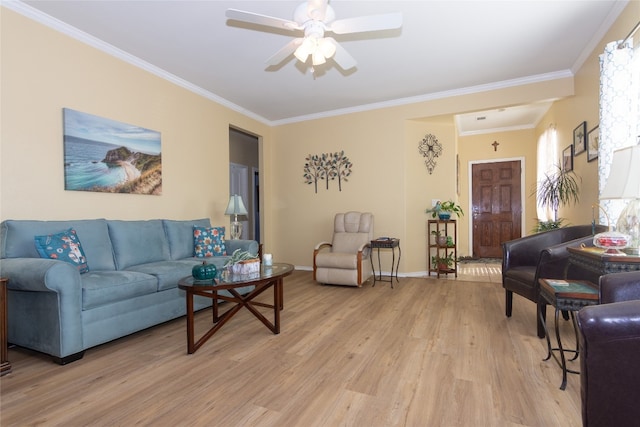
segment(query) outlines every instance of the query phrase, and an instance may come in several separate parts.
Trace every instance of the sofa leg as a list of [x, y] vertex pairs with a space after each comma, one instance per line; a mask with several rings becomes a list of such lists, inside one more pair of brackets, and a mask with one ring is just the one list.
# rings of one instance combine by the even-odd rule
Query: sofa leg
[[513, 291], [505, 290], [505, 311], [506, 317], [511, 317], [512, 315]]
[[77, 353], [67, 356], [61, 358], [59, 357], [52, 356], [53, 361], [58, 364], [63, 365], [82, 359], [84, 355], [85, 351], [82, 351]]

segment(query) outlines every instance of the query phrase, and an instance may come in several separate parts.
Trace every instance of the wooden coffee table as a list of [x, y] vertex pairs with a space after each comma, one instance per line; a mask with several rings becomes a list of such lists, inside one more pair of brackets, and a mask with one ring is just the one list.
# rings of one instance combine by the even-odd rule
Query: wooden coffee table
[[[192, 354], [199, 348], [238, 312], [244, 306], [267, 327], [275, 334], [280, 334], [280, 312], [283, 308], [283, 278], [291, 274], [294, 269], [294, 265], [283, 263], [275, 263], [270, 267], [262, 266], [260, 272], [250, 275], [232, 275], [225, 272], [215, 279], [202, 281], [195, 280], [191, 275], [179, 280], [178, 287], [186, 292], [187, 344], [188, 354]], [[213, 326], [203, 336], [196, 341], [194, 329], [194, 307], [193, 303], [195, 295], [212, 298]], [[273, 288], [274, 296], [273, 305], [252, 300], [269, 288]], [[274, 310], [274, 321], [272, 324], [255, 306], [271, 308]], [[235, 303], [236, 304], [219, 316], [219, 300]], [[236, 289], [254, 285], [254, 290], [245, 295], [239, 294]], [[224, 290], [228, 291], [231, 296], [219, 293]]]

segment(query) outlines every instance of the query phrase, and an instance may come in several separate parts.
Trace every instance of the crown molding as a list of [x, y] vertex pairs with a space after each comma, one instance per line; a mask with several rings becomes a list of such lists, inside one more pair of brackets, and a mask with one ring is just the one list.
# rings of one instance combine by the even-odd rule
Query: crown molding
[[0, 5], [77, 40], [148, 72], [203, 97], [260, 122], [271, 126], [269, 120], [229, 101], [213, 93], [191, 83], [143, 60], [74, 27], [40, 11], [19, 0], [3, 0]]
[[[120, 49], [38, 10], [19, 0], [0, 0], [0, 5], [86, 44], [170, 82], [174, 84], [259, 122], [271, 127], [349, 114], [407, 105], [458, 96], [478, 93], [553, 80], [573, 77], [574, 73], [570, 70], [565, 70], [486, 84], [438, 92], [339, 109], [288, 118], [280, 120], [270, 120], [213, 93], [189, 82]], [[609, 18], [613, 22], [628, 3], [628, 0], [617, 1], [616, 9], [611, 14]], [[609, 28], [604, 23], [603, 28]]]
[[275, 126], [331, 117], [380, 109], [407, 105], [441, 99], [490, 91], [536, 83], [567, 78], [573, 78], [574, 74], [569, 70], [563, 70], [555, 72], [542, 74], [525, 77], [480, 85], [439, 92], [375, 103], [368, 104], [301, 116], [280, 120], [272, 121], [271, 124]]

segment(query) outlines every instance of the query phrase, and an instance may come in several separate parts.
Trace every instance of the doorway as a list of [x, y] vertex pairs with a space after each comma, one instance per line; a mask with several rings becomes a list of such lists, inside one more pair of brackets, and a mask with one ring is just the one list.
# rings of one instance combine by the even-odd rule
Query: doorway
[[522, 233], [523, 198], [523, 159], [492, 162], [470, 163], [472, 225], [471, 223], [472, 252], [474, 258], [502, 258], [502, 242], [521, 237]]
[[239, 194], [242, 198], [244, 204], [248, 211], [248, 215], [238, 217], [242, 224], [242, 239], [251, 239], [261, 242], [259, 223], [260, 219], [259, 210], [261, 194], [259, 190], [259, 138], [254, 135], [229, 127], [229, 194]]

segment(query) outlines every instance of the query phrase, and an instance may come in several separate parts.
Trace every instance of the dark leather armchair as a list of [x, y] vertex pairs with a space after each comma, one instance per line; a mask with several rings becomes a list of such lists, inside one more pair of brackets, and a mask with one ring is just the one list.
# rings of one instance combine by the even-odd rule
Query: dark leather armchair
[[[540, 313], [546, 320], [546, 304], [540, 301], [539, 278], [545, 278], [564, 279], [569, 254], [566, 248], [570, 246], [579, 246], [584, 243], [592, 246], [592, 235], [593, 229], [591, 225], [581, 225], [565, 227], [535, 234], [503, 243], [502, 282], [505, 292], [505, 310], [507, 318], [512, 316], [513, 292], [537, 304], [536, 314], [537, 334], [542, 339], [545, 335], [544, 328], [540, 319]], [[608, 230], [606, 226], [596, 225], [595, 229], [596, 233]]]
[[600, 305], [586, 307], [578, 312], [579, 342], [581, 373], [582, 424], [589, 427], [610, 426], [637, 426], [640, 419], [640, 406], [638, 402], [638, 386], [640, 379], [640, 271], [605, 275], [600, 278]]

